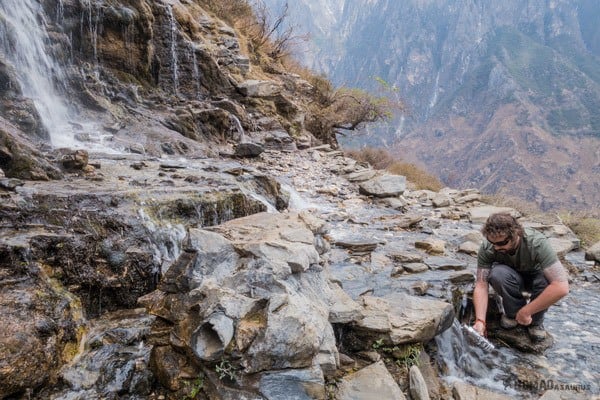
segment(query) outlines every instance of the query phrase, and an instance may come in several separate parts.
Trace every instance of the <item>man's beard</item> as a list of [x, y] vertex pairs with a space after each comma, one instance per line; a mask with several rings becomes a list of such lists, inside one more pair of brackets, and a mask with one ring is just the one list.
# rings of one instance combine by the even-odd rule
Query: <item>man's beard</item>
[[509, 250], [495, 250], [500, 253], [505, 254], [512, 256], [514, 256], [516, 254], [518, 247], [516, 247]]

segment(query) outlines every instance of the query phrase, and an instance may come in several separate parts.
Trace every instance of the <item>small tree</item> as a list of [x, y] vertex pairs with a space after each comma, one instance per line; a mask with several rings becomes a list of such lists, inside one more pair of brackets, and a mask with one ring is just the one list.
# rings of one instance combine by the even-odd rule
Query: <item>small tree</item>
[[392, 118], [395, 111], [400, 111], [405, 108], [400, 101], [386, 96], [376, 97], [361, 89], [349, 88], [344, 87], [334, 90], [329, 82], [320, 78], [313, 81], [315, 103], [311, 107], [313, 113], [308, 122], [309, 128], [314, 135], [325, 142], [337, 146], [336, 134], [346, 135], [348, 131], [357, 131], [369, 123], [388, 120]]

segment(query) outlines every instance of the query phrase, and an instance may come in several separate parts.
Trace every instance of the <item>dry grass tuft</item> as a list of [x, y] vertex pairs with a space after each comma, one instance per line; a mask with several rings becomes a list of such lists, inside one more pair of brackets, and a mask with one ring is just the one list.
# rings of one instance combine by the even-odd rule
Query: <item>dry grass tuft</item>
[[346, 156], [354, 159], [359, 162], [364, 162], [368, 163], [375, 169], [382, 170], [387, 168], [392, 165], [396, 161], [392, 155], [388, 151], [384, 149], [375, 148], [371, 147], [366, 147], [359, 150], [349, 150], [345, 152]]
[[597, 213], [581, 211], [566, 211], [558, 213], [563, 223], [569, 227], [577, 236], [582, 242], [582, 246], [585, 248], [589, 247], [600, 241], [600, 215]]
[[501, 207], [509, 207], [515, 209], [523, 215], [528, 217], [541, 223], [550, 224], [559, 222], [558, 218], [555, 214], [541, 211], [536, 203], [512, 196], [501, 194], [503, 193], [498, 193], [494, 194], [487, 194], [483, 196], [482, 201], [485, 203]]
[[387, 171], [393, 174], [402, 175], [406, 177], [408, 181], [412, 182], [417, 190], [426, 190], [437, 191], [441, 190], [444, 186], [439, 180], [438, 178], [428, 173], [414, 164], [403, 162], [396, 162], [387, 167]]
[[414, 189], [419, 190], [425, 189], [434, 191], [438, 191], [444, 187], [438, 178], [428, 173], [414, 164], [404, 162], [396, 160], [386, 149], [366, 147], [359, 150], [349, 150], [345, 152], [346, 156], [354, 159], [359, 162], [365, 162], [370, 164], [374, 169], [385, 170], [391, 174], [402, 175], [406, 177], [409, 182], [413, 185]]

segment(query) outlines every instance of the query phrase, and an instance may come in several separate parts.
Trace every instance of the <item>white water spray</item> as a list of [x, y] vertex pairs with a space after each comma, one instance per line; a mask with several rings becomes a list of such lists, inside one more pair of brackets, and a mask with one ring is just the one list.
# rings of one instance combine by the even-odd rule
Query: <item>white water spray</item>
[[446, 380], [452, 383], [458, 381], [466, 381], [479, 387], [483, 387], [509, 395], [517, 395], [516, 391], [509, 387], [507, 383], [512, 377], [500, 368], [502, 366], [511, 365], [512, 356], [498, 351], [487, 349], [471, 344], [463, 334], [463, 330], [457, 320], [454, 320], [453, 325], [435, 338], [438, 350], [438, 355], [442, 360], [444, 365]]
[[177, 43], [177, 27], [175, 19], [173, 13], [172, 6], [166, 6], [170, 27], [170, 36], [171, 42], [170, 46], [173, 80], [174, 92], [177, 96], [179, 93], [179, 75], [178, 66]]
[[[44, 126], [48, 132], [51, 144], [55, 147], [84, 148], [89, 150], [110, 153], [120, 152], [106, 145], [106, 141], [110, 139], [112, 135], [100, 132], [95, 122], [85, 121], [78, 121], [76, 113], [70, 109], [61, 94], [67, 92], [67, 79], [63, 68], [46, 49], [50, 41], [47, 32], [48, 19], [41, 5], [35, 0], [0, 0], [0, 57], [14, 72], [24, 97], [32, 100]], [[95, 70], [99, 80], [99, 68], [97, 62], [98, 11], [90, 0], [84, 0], [88, 11], [86, 20], [82, 12], [82, 37], [84, 26], [88, 27], [94, 49]], [[57, 21], [64, 19], [64, 1], [59, 0], [57, 7]], [[70, 51], [73, 60], [72, 47], [66, 51]]]
[[67, 106], [59, 95], [52, 79], [59, 83], [65, 82], [65, 78], [61, 68], [46, 51], [45, 45], [48, 41], [48, 36], [46, 32], [46, 19], [40, 4], [33, 0], [1, 0], [0, 5], [0, 49], [7, 61], [11, 63], [17, 75], [24, 96], [32, 99], [45, 127], [49, 133], [52, 144], [56, 146], [64, 146], [71, 143], [68, 133], [68, 119], [69, 111]]

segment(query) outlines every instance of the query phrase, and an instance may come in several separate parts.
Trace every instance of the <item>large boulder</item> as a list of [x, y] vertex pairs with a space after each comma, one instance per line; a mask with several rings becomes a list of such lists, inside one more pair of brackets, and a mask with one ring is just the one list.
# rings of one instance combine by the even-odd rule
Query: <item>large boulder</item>
[[442, 301], [426, 299], [401, 293], [393, 293], [383, 297], [365, 296], [361, 297], [363, 309], [362, 319], [356, 322], [356, 329], [358, 334], [368, 339], [383, 339], [389, 343], [395, 344], [425, 342], [430, 340], [450, 327], [454, 318], [454, 311], [452, 305]]
[[0, 167], [4, 172], [7, 177], [32, 180], [42, 180], [57, 179], [63, 176], [59, 169], [46, 159], [44, 155], [36, 149], [34, 143], [29, 139], [18, 129], [0, 116]]
[[366, 195], [384, 198], [387, 197], [394, 197], [403, 194], [406, 189], [406, 176], [385, 174], [373, 178], [359, 184], [359, 189], [361, 193]]

